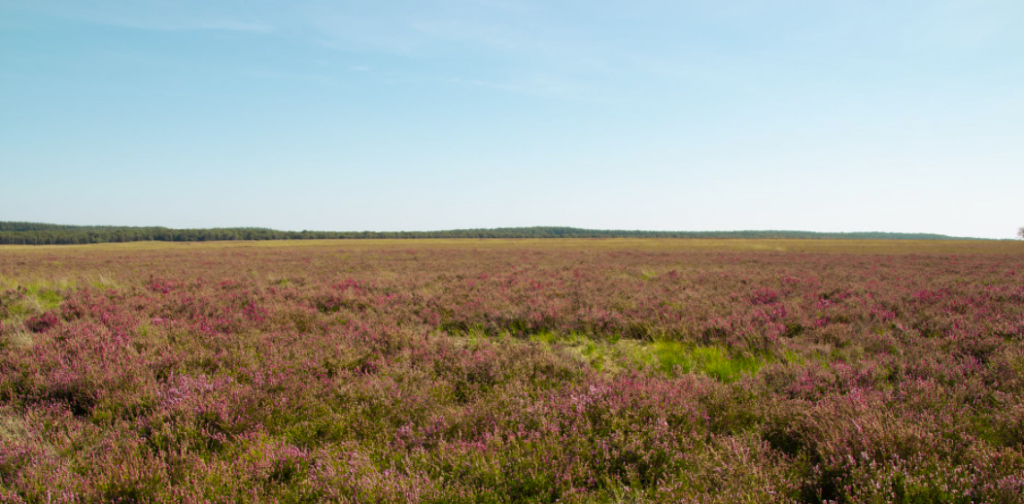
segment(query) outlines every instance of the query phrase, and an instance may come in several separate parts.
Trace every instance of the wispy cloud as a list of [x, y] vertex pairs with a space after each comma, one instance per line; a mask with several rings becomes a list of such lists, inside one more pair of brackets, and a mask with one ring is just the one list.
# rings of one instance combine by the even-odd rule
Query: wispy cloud
[[306, 1], [298, 5], [292, 12], [299, 35], [329, 48], [349, 53], [391, 57], [403, 70], [379, 69], [378, 76], [390, 82], [430, 82], [490, 89], [495, 91], [555, 99], [590, 101], [602, 101], [593, 87], [603, 74], [616, 71], [607, 56], [614, 52], [606, 43], [590, 34], [575, 31], [549, 16], [551, 7], [544, 3], [507, 0], [442, 0], [427, 7], [411, 4], [397, 10], [375, 4]]
[[269, 33], [275, 31], [274, 27], [266, 23], [212, 18], [207, 19], [199, 18], [159, 19], [142, 19], [107, 17], [92, 17], [89, 21], [98, 24], [143, 30], [164, 31], [172, 32], [179, 31], [217, 31], [251, 33], [255, 34], [262, 33]]
[[454, 85], [469, 86], [529, 96], [582, 102], [597, 103], [607, 101], [585, 86], [554, 74], [534, 73], [524, 73], [505, 80], [493, 80], [455, 77], [438, 79], [443, 82]]
[[428, 19], [420, 18], [409, 21], [406, 26], [412, 33], [429, 40], [464, 44], [511, 53], [534, 53], [559, 49], [551, 43], [550, 38], [534, 31], [529, 31], [498, 22], [466, 19]]
[[338, 80], [333, 75], [308, 73], [274, 71], [262, 69], [256, 69], [245, 73], [247, 76], [258, 79], [265, 79], [292, 82], [301, 84], [321, 86], [337, 84]]

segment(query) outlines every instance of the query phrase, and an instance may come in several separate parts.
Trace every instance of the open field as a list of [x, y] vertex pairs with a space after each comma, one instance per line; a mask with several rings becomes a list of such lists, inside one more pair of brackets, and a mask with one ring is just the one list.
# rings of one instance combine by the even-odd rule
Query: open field
[[302, 242], [138, 243], [84, 246], [0, 246], [0, 502], [825, 502], [1020, 502], [1024, 491], [1024, 245], [1015, 242], [929, 241], [615, 239], [609, 240], [330, 240]]

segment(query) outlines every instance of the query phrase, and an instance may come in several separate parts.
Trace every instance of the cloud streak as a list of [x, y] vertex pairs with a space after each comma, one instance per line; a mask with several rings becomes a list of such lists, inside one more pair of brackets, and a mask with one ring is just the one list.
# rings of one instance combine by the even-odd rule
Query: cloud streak
[[274, 26], [259, 22], [251, 22], [226, 19], [217, 19], [185, 18], [173, 20], [156, 20], [140, 19], [95, 17], [89, 20], [96, 24], [143, 30], [174, 32], [203, 31], [215, 31], [260, 34], [275, 32]]

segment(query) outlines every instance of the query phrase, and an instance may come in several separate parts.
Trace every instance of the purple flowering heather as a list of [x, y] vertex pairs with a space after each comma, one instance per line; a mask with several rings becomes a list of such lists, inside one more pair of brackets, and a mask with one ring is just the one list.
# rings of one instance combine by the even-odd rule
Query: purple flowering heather
[[1024, 486], [1024, 262], [1019, 246], [899, 244], [788, 244], [795, 252], [744, 250], [731, 242], [697, 246], [688, 241], [454, 242], [329, 242], [302, 244], [0, 249], [0, 456], [0, 502], [352, 502], [704, 502], [1020, 502]]

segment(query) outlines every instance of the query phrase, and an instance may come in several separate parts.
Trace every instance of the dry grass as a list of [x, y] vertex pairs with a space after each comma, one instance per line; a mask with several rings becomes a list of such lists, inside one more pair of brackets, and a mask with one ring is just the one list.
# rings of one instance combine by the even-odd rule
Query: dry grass
[[218, 242], [142, 242], [83, 245], [44, 245], [40, 246], [6, 245], [0, 246], [0, 257], [14, 258], [20, 255], [51, 254], [57, 263], [61, 255], [75, 255], [95, 252], [178, 251], [242, 250], [256, 248], [339, 248], [343, 250], [446, 249], [479, 250], [508, 249], [566, 250], [580, 249], [610, 251], [629, 250], [676, 252], [703, 252], [712, 251], [735, 252], [877, 254], [892, 255], [915, 254], [1007, 254], [1024, 255], [1024, 245], [1015, 241], [897, 240], [827, 240], [805, 239], [703, 239], [643, 238], [573, 239], [377, 239], [309, 240], [230, 241]]
[[27, 436], [27, 432], [22, 422], [18, 419], [4, 411], [0, 410], [0, 441], [9, 442], [22, 440]]
[[[99, 288], [121, 288], [151, 264], [166, 264], [169, 257], [179, 257], [186, 263], [199, 255], [217, 261], [233, 256], [255, 252], [292, 254], [304, 251], [320, 255], [327, 254], [346, 264], [345, 268], [355, 267], [350, 259], [364, 259], [376, 253], [451, 251], [463, 252], [469, 259], [477, 252], [506, 250], [533, 251], [538, 253], [576, 251], [597, 255], [635, 252], [675, 254], [728, 253], [783, 254], [918, 255], [922, 256], [995, 255], [1024, 256], [1024, 244], [1009, 241], [819, 240], [755, 239], [383, 239], [193, 242], [140, 242], [90, 245], [0, 246], [0, 290], [30, 285], [56, 290], [89, 285]], [[275, 280], [297, 280], [304, 275], [301, 269], [283, 271], [254, 269], [243, 273], [257, 276], [278, 275]], [[131, 263], [134, 271], [126, 271], [119, 263]], [[675, 266], [680, 271], [690, 269], [686, 264]], [[656, 269], [646, 273], [664, 273]], [[285, 273], [299, 277], [288, 278]]]
[[0, 345], [0, 348], [7, 347], [5, 348], [16, 349], [31, 347], [34, 343], [34, 339], [31, 333], [21, 331], [17, 331], [3, 337], [3, 345]]

